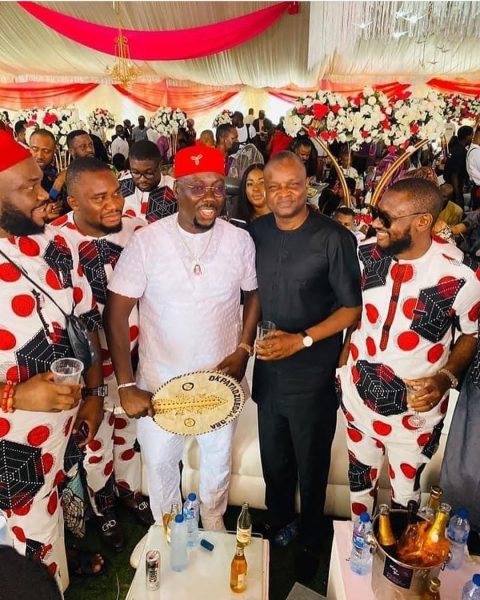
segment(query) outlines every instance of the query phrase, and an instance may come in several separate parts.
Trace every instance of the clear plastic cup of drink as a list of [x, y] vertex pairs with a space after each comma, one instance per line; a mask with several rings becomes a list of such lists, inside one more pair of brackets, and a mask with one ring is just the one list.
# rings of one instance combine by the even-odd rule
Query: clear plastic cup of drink
[[75, 358], [62, 358], [54, 361], [50, 366], [50, 370], [54, 375], [54, 379], [55, 383], [69, 385], [79, 384], [84, 366], [82, 362]]

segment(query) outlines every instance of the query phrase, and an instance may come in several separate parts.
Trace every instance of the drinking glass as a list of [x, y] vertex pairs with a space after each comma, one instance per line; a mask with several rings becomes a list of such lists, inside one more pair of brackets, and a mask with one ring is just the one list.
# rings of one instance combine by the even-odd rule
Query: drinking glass
[[260, 321], [257, 326], [257, 340], [263, 340], [270, 333], [276, 330], [276, 324], [270, 321]]
[[[419, 412], [412, 409], [413, 413], [409, 420], [410, 424], [414, 427], [419, 429], [425, 426], [426, 420], [424, 416]], [[421, 386], [415, 385], [410, 385], [405, 383], [407, 392], [407, 404], [409, 405], [413, 395], [418, 391], [423, 388]]]
[[55, 383], [68, 385], [75, 384], [79, 384], [84, 365], [81, 361], [75, 358], [62, 358], [56, 360], [51, 364], [50, 369], [54, 376]]

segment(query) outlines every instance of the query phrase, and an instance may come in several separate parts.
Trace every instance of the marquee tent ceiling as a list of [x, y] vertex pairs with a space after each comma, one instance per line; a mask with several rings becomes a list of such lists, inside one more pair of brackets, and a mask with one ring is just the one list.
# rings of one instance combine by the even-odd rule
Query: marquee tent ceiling
[[[254, 87], [278, 87], [294, 84], [300, 87], [312, 87], [320, 78], [343, 82], [362, 79], [371, 83], [396, 79], [402, 81], [426, 80], [434, 76], [461, 77], [470, 81], [480, 80], [480, 2], [300, 2], [300, 12], [295, 15], [284, 14], [270, 29], [240, 46], [208, 57], [188, 60], [139, 63], [145, 82], [165, 79], [216, 86], [243, 85]], [[58, 34], [38, 21], [14, 2], [0, 2], [0, 81], [4, 83], [27, 81], [89, 82], [110, 83], [105, 70], [115, 62], [113, 57], [82, 46]], [[122, 21], [125, 28], [154, 30], [190, 28], [237, 17], [275, 4], [271, 2], [121, 2]], [[109, 26], [117, 26], [117, 16], [112, 2], [49, 2], [42, 5], [72, 16]]]

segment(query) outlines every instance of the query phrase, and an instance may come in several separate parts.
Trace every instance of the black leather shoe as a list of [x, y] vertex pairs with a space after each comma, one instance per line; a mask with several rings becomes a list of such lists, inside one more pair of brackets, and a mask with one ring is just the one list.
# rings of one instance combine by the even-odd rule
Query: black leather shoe
[[138, 492], [127, 497], [123, 497], [122, 501], [127, 508], [131, 511], [137, 520], [143, 524], [149, 527], [155, 523], [155, 520], [151, 511], [148, 497], [142, 495], [142, 494]]
[[319, 558], [318, 554], [307, 546], [303, 546], [295, 553], [295, 579], [301, 583], [306, 583], [312, 580], [317, 572], [319, 565]]
[[96, 516], [95, 518], [101, 539], [110, 549], [116, 552], [119, 552], [123, 550], [125, 546], [125, 539], [124, 534], [114, 510], [111, 509], [104, 512], [103, 516]]

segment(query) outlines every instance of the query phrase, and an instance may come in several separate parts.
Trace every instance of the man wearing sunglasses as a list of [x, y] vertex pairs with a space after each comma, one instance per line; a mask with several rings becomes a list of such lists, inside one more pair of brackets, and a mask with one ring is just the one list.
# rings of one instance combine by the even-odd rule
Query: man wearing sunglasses
[[[182, 457], [185, 437], [162, 430], [153, 420], [152, 393], [171, 378], [197, 370], [210, 369], [223, 370], [241, 382], [244, 376], [259, 316], [254, 244], [247, 232], [219, 219], [225, 201], [224, 154], [203, 144], [182, 149], [176, 154], [174, 168], [179, 212], [156, 222], [135, 233], [120, 257], [110, 282], [106, 310], [106, 328], [108, 344], [119, 386], [121, 404], [128, 416], [139, 418], [137, 434], [145, 459], [152, 512], [157, 522], [170, 512], [172, 502], [181, 502], [179, 462]], [[205, 529], [224, 530], [223, 515], [226, 508], [230, 475], [231, 447], [235, 424], [231, 423], [222, 428], [197, 437], [201, 452], [199, 492], [202, 523]], [[139, 365], [135, 381], [130, 361], [128, 317], [138, 301], [140, 314]], [[240, 322], [240, 290], [244, 292], [243, 332]]]
[[345, 349], [346, 363], [337, 370], [342, 390], [342, 406], [346, 418], [352, 515], [357, 515], [364, 511], [372, 512], [376, 501], [378, 479], [387, 450], [393, 503], [405, 507], [410, 499], [420, 501], [420, 476], [437, 449], [448, 404], [448, 390], [457, 386], [458, 380], [473, 358], [476, 342], [480, 289], [478, 265], [452, 244], [432, 238], [432, 228], [442, 208], [443, 200], [437, 187], [431, 182], [416, 177], [399, 181], [389, 188], [373, 211], [376, 242], [367, 241], [358, 248], [362, 271], [362, 288], [363, 306], [361, 320]]

